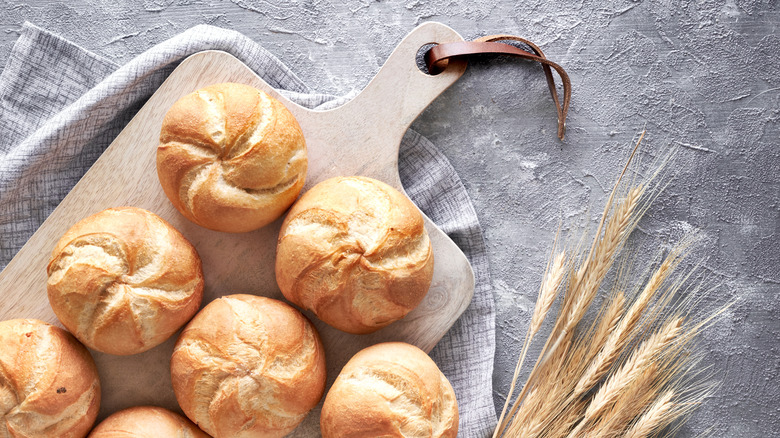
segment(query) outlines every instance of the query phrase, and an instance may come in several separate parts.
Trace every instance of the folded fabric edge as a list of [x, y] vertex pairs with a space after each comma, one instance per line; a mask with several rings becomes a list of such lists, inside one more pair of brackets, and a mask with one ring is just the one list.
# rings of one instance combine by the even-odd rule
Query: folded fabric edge
[[[82, 54], [106, 64], [110, 64], [118, 68], [120, 66], [113, 61], [94, 52], [78, 44], [68, 40], [46, 29], [40, 27], [26, 20], [22, 25], [19, 37], [14, 44], [11, 50], [12, 53], [26, 50], [21, 49], [35, 37], [42, 39], [47, 43], [56, 48], [69, 47], [75, 47], [82, 51]], [[0, 99], [7, 90], [3, 90], [3, 84], [7, 83], [8, 67], [11, 59], [10, 55], [0, 74]]]

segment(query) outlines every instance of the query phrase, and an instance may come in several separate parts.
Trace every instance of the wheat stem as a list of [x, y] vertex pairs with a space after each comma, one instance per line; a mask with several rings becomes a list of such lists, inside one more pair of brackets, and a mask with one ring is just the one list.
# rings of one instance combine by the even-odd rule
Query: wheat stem
[[557, 350], [555, 355], [539, 371], [539, 376], [537, 383], [524, 401], [517, 412], [515, 419], [521, 432], [519, 436], [527, 437], [534, 436], [532, 432], [544, 430], [548, 426], [549, 420], [563, 407], [562, 403], [565, 399], [569, 388], [565, 385], [566, 379], [559, 376], [560, 370], [564, 369], [566, 364], [570, 362], [570, 353], [572, 346], [571, 342], [567, 340], [565, 344]]
[[[534, 411], [528, 427], [519, 436], [532, 436], [532, 432], [540, 430], [563, 430], [561, 426], [562, 422], [568, 422], [573, 426], [581, 416], [580, 412], [569, 409], [575, 401], [571, 386], [575, 382], [582, 369], [582, 364], [589, 360], [586, 350], [591, 346], [580, 345], [564, 358], [558, 357], [549, 363], [549, 367], [558, 372], [557, 376], [552, 378], [544, 375], [540, 378], [540, 382], [551, 382], [555, 384], [550, 388], [543, 385], [545, 394], [555, 402], [549, 403], [542, 410]], [[617, 292], [601, 314], [595, 329], [591, 329], [593, 335], [587, 342], [597, 345], [601, 345], [620, 319], [625, 306], [625, 295], [621, 292]], [[567, 432], [571, 428], [565, 428]]]
[[[644, 190], [642, 186], [638, 186], [629, 190], [627, 196], [618, 205], [604, 230], [604, 234], [600, 239], [596, 239], [599, 245], [595, 245], [595, 257], [586, 261], [575, 274], [576, 279], [574, 288], [569, 291], [574, 298], [568, 309], [563, 309], [556, 322], [556, 327], [563, 326], [560, 331], [553, 329], [553, 333], [559, 331], [554, 341], [550, 344], [551, 336], [543, 348], [542, 352], [509, 414], [498, 427], [502, 429], [505, 425], [517, 412], [526, 393], [530, 388], [541, 370], [547, 368], [548, 361], [558, 353], [562, 344], [571, 342], [571, 338], [577, 323], [581, 320], [599, 289], [604, 277], [614, 261], [616, 253], [620, 248], [636, 224], [635, 213]], [[609, 209], [605, 209], [604, 215], [608, 214]], [[603, 216], [602, 225], [607, 221]], [[608, 203], [612, 202], [612, 195]], [[616, 185], [613, 195], [617, 189]]]

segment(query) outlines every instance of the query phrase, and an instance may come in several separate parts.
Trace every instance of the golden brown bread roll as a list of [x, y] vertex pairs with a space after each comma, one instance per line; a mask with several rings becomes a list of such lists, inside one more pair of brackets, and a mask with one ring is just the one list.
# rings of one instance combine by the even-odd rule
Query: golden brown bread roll
[[248, 295], [229, 295], [211, 302], [187, 325], [176, 345], [171, 362], [171, 376], [176, 397], [184, 413], [202, 429], [216, 438], [281, 437], [291, 432], [320, 400], [324, 390], [326, 371], [324, 351], [319, 335], [309, 320], [291, 306], [273, 299]]
[[0, 425], [0, 437], [38, 437], [83, 438], [92, 426], [98, 413], [100, 401], [100, 384], [95, 364], [88, 350], [66, 331], [41, 321], [29, 319], [18, 319], [0, 322], [0, 410], [2, 414]]
[[307, 167], [307, 155], [303, 134], [295, 118], [280, 102], [254, 87], [233, 83], [222, 83], [203, 88], [181, 98], [168, 111], [163, 121], [157, 155], [158, 176], [166, 195], [177, 209], [190, 220], [209, 229], [228, 232], [245, 232], [259, 228], [275, 220], [294, 202], [304, 184]]
[[114, 413], [103, 421], [90, 433], [89, 438], [209, 438], [209, 436], [187, 419], [175, 413], [163, 408], [148, 406], [140, 406], [127, 409]]
[[117, 355], [128, 355], [145, 351], [161, 343], [171, 336], [197, 312], [202, 298], [203, 280], [200, 258], [192, 245], [176, 230], [161, 218], [146, 210], [132, 207], [123, 207], [105, 210], [80, 221], [67, 231], [54, 248], [48, 267], [48, 293], [50, 304], [62, 324], [87, 346], [96, 350]]
[[433, 273], [433, 253], [421, 213], [406, 196], [384, 183], [365, 177], [337, 177], [321, 182], [305, 193], [291, 209], [281, 228], [277, 247], [276, 270], [277, 283], [286, 298], [296, 304], [315, 313], [324, 322], [343, 331], [360, 334], [373, 332], [403, 317], [420, 303], [429, 289]]
[[453, 438], [457, 436], [459, 418], [457, 403], [452, 386], [428, 355], [415, 346], [400, 342], [378, 344], [361, 350], [346, 364], [329, 391], [322, 406], [321, 427], [323, 438], [360, 438], [383, 437]]

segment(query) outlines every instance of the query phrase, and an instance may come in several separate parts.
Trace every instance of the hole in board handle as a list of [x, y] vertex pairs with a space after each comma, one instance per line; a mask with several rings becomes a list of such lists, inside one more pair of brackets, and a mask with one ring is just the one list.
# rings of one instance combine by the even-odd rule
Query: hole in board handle
[[438, 45], [438, 43], [429, 43], [425, 44], [419, 48], [416, 54], [416, 64], [419, 70], [423, 73], [429, 76], [435, 76], [441, 73], [431, 74], [427, 67], [427, 64], [425, 58], [427, 53], [434, 47]]

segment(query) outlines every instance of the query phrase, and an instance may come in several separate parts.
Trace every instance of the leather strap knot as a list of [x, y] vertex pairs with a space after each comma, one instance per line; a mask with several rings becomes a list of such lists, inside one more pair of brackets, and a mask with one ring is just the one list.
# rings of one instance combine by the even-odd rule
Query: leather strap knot
[[[472, 55], [485, 54], [508, 55], [539, 62], [544, 70], [549, 90], [556, 107], [558, 118], [558, 137], [563, 141], [565, 134], [566, 126], [565, 122], [569, 107], [571, 96], [571, 82], [567, 73], [560, 65], [547, 59], [539, 47], [526, 39], [510, 35], [490, 35], [471, 41], [453, 42], [439, 44], [431, 48], [425, 55], [426, 66], [431, 74], [437, 74], [446, 69], [449, 58], [466, 58]], [[562, 81], [563, 93], [563, 103], [560, 102], [552, 72], [553, 68], [557, 72]], [[532, 53], [509, 44], [498, 41], [518, 41], [532, 49]]]

